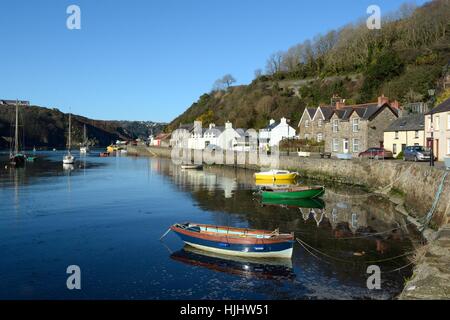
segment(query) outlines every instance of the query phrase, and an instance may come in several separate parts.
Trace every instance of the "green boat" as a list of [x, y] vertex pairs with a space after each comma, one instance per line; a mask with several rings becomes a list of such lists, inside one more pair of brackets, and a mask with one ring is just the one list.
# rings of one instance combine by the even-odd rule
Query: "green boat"
[[266, 189], [262, 191], [262, 197], [264, 200], [269, 199], [310, 199], [319, 197], [323, 195], [326, 189], [322, 186], [299, 186], [301, 187], [278, 188], [270, 189]]
[[29, 162], [34, 162], [39, 158], [36, 156], [26, 156], [26, 161]]
[[262, 200], [262, 205], [267, 206], [279, 206], [291, 208], [304, 208], [319, 209], [323, 209], [325, 208], [325, 204], [323, 200], [319, 198], [299, 199], [285, 199], [270, 198]]

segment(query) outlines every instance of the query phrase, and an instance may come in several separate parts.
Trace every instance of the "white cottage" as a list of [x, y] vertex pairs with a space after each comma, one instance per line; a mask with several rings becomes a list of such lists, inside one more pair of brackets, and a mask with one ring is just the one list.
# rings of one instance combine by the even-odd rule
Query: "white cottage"
[[277, 122], [273, 119], [270, 120], [269, 125], [265, 128], [260, 130], [259, 135], [260, 147], [264, 147], [266, 145], [274, 146], [279, 144], [282, 139], [292, 138], [296, 136], [296, 130], [287, 123], [287, 119], [283, 117]]
[[232, 150], [237, 144], [238, 139], [241, 137], [239, 133], [233, 128], [231, 122], [227, 121], [225, 124], [224, 130], [221, 133], [217, 139], [217, 145], [221, 148], [225, 150]]
[[191, 131], [190, 136], [188, 142], [188, 147], [189, 149], [202, 150], [205, 148], [205, 143], [203, 135], [204, 135], [205, 129], [202, 128], [202, 122], [200, 121], [195, 121], [194, 124], [193, 130]]

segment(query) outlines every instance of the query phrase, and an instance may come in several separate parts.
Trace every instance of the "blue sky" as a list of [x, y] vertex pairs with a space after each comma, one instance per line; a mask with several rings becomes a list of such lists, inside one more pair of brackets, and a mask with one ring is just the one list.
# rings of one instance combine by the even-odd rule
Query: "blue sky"
[[[394, 10], [406, 1], [398, 0], [316, 0], [312, 1], [292, 0], [127, 0], [108, 1], [104, 0], [42, 0], [38, 1], [12, 0], [0, 0], [0, 38], [2, 42], [0, 53], [0, 99], [26, 99], [37, 105], [52, 107], [97, 119], [170, 121], [197, 100], [200, 95], [210, 90], [214, 81], [229, 72], [242, 84], [250, 83], [256, 69], [265, 67], [266, 60], [271, 53], [285, 49], [304, 40], [365, 17], [367, 7], [372, 4], [380, 5], [383, 14]], [[81, 7], [81, 30], [67, 30], [66, 25], [66, 9], [71, 3]], [[421, 5], [423, 0], [411, 1]]]

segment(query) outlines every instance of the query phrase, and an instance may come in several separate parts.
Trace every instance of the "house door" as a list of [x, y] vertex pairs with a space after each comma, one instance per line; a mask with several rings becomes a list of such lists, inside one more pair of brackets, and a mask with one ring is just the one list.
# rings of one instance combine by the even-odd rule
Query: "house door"
[[433, 152], [435, 157], [438, 157], [439, 159], [439, 139], [435, 139], [434, 142], [435, 140], [434, 152]]
[[343, 142], [343, 153], [349, 153], [349, 141], [348, 139], [344, 139]]

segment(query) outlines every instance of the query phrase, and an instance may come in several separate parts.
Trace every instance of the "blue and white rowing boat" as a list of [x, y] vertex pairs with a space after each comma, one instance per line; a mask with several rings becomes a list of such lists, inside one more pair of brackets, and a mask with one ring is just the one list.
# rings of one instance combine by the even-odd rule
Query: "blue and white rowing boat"
[[244, 228], [236, 228], [190, 223], [172, 225], [170, 230], [174, 231], [186, 244], [198, 249], [228, 255], [254, 257], [291, 258], [293, 250], [294, 234], [280, 234], [278, 230], [272, 231], [246, 229]]

